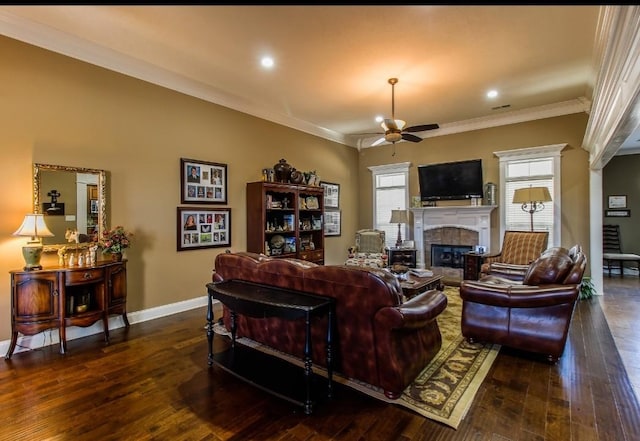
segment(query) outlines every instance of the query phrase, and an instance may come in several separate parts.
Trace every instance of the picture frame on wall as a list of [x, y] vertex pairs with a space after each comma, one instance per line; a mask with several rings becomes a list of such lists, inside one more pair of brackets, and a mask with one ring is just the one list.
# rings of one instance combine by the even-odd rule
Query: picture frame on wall
[[177, 207], [177, 251], [181, 251], [207, 248], [226, 247], [231, 246], [231, 208], [195, 207]]
[[630, 211], [629, 209], [616, 209], [612, 210], [605, 210], [605, 216], [608, 217], [629, 217], [631, 216]]
[[186, 204], [227, 204], [227, 164], [184, 158], [180, 158], [181, 170], [180, 168], [181, 190], [181, 203]]
[[335, 183], [326, 182], [322, 181], [324, 182], [320, 182], [320, 186], [324, 188], [324, 209], [339, 209], [339, 205], [340, 185]]
[[611, 209], [623, 209], [627, 208], [627, 196], [625, 195], [610, 195], [608, 198], [608, 208]]
[[324, 211], [325, 224], [324, 222], [324, 236], [341, 236], [341, 211], [339, 210]]

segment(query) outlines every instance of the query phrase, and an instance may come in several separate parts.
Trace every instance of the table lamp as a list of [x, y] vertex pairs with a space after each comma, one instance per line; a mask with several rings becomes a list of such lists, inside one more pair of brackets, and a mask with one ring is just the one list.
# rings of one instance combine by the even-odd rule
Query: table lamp
[[55, 235], [48, 229], [42, 214], [26, 214], [21, 226], [12, 234], [15, 236], [31, 237], [31, 240], [22, 249], [26, 265], [23, 270], [28, 271], [42, 269], [40, 262], [43, 249], [40, 237], [51, 237]]
[[398, 223], [398, 234], [396, 244], [397, 248], [401, 247], [402, 243], [401, 230], [401, 224], [405, 224], [409, 222], [408, 215], [406, 210], [392, 210], [391, 218], [389, 223]]
[[548, 202], [552, 201], [551, 196], [547, 187], [527, 187], [525, 188], [520, 188], [515, 190], [513, 199], [513, 203], [518, 203], [522, 204], [522, 210], [530, 213], [530, 221], [531, 231], [533, 231], [533, 213], [544, 210], [544, 202]]

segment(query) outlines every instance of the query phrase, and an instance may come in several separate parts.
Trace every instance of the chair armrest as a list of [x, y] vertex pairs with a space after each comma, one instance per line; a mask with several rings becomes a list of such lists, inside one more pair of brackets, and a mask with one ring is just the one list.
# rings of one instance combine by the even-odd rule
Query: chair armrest
[[460, 288], [460, 294], [463, 301], [469, 301], [482, 304], [505, 307], [527, 308], [556, 305], [574, 302], [577, 298], [579, 293], [579, 285], [567, 285], [555, 284], [536, 286], [516, 284], [492, 283], [485, 283], [481, 281], [462, 281]]
[[418, 295], [401, 305], [393, 307], [385, 307], [380, 309], [376, 314], [374, 319], [377, 326], [380, 325], [390, 329], [417, 329], [425, 326], [430, 322], [436, 319], [438, 315], [444, 311], [447, 305], [447, 298], [442, 292], [435, 290], [430, 290]]
[[502, 254], [501, 253], [494, 254], [484, 255], [482, 260], [483, 264], [490, 264], [494, 262], [498, 261]]
[[488, 274], [516, 281], [520, 281], [524, 280], [524, 278], [530, 266], [528, 265], [511, 264], [507, 263], [496, 262], [489, 265]]

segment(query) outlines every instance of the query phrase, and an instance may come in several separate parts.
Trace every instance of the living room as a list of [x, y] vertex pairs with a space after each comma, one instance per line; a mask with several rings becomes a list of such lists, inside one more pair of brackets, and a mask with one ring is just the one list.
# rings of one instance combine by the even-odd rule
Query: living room
[[[284, 158], [299, 170], [316, 170], [323, 181], [340, 183], [341, 236], [325, 238], [325, 264], [342, 264], [357, 229], [371, 227], [372, 199], [370, 166], [407, 162], [412, 163], [409, 187], [413, 196], [418, 192], [416, 165], [476, 158], [483, 160], [485, 182], [499, 182], [499, 166], [495, 151], [567, 143], [562, 153], [562, 212], [562, 244], [580, 243], [587, 250], [591, 247], [589, 173], [590, 154], [581, 147], [589, 121], [589, 114], [582, 112], [424, 139], [419, 150], [409, 143], [358, 149], [293, 129], [3, 36], [0, 40], [0, 54], [7, 62], [1, 71], [3, 140], [0, 170], [12, 187], [3, 195], [5, 214], [0, 221], [2, 257], [0, 261], [0, 313], [5, 319], [0, 330], [0, 342], [10, 339], [11, 294], [9, 272], [25, 265], [20, 251], [25, 239], [11, 237], [26, 213], [32, 212], [33, 162], [106, 170], [110, 226], [122, 225], [134, 233], [134, 243], [128, 251], [128, 308], [133, 322], [140, 321], [155, 310], [175, 312], [204, 304], [205, 284], [210, 281], [215, 257], [226, 248], [176, 252], [176, 207], [180, 205], [180, 157], [194, 158], [228, 164], [228, 204], [231, 211], [231, 250], [245, 250], [245, 183], [261, 180], [261, 170]], [[499, 249], [500, 231], [496, 216], [491, 235], [492, 249]], [[52, 264], [58, 256], [43, 255], [43, 265]]]

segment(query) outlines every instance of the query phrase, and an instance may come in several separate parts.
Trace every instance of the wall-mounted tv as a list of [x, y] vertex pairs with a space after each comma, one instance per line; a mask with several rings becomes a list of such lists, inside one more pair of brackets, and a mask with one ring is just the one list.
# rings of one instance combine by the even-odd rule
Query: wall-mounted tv
[[475, 159], [471, 160], [424, 165], [418, 166], [418, 172], [421, 201], [456, 200], [475, 198], [481, 198], [483, 194], [483, 186], [482, 163], [480, 159]]

